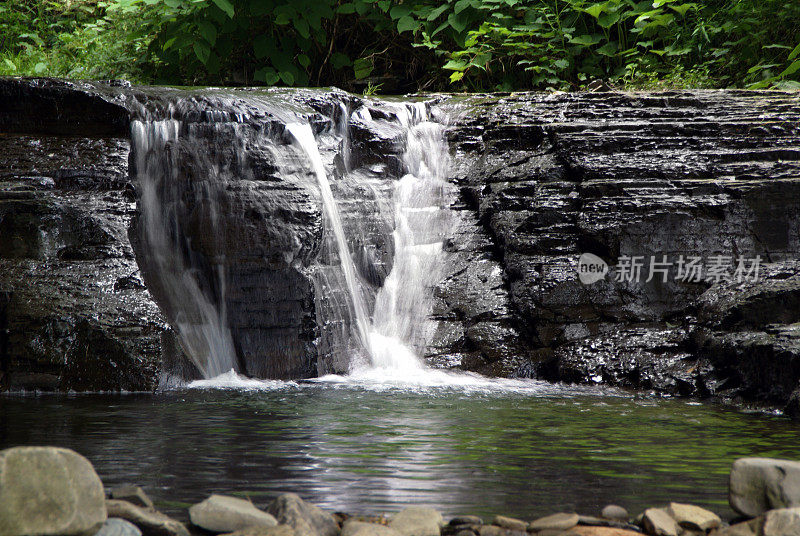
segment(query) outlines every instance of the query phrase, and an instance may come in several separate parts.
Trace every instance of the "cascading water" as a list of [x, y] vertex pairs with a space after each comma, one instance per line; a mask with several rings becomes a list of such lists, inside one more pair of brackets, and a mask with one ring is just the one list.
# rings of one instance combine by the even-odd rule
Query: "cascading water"
[[[203, 214], [203, 234], [207, 241], [219, 242], [221, 235], [218, 195], [220, 170], [204, 158], [202, 148], [192, 144], [192, 137], [183, 132], [184, 124], [175, 120], [132, 121], [131, 140], [136, 158], [134, 164], [135, 178], [139, 192], [141, 239], [148, 254], [146, 259], [142, 259], [144, 271], [154, 275], [149, 278], [149, 286], [172, 321], [184, 349], [202, 376], [208, 378], [236, 369], [235, 351], [227, 319], [225, 300], [225, 264], [223, 258], [198, 259], [198, 244], [192, 244], [192, 235], [183, 228], [181, 213], [192, 212]], [[181, 145], [192, 154], [193, 159], [203, 163], [201, 167], [207, 175], [189, 185], [180, 164]], [[207, 262], [214, 277], [204, 281], [196, 266]], [[209, 250], [219, 252], [223, 249], [212, 245]]]
[[396, 113], [406, 132], [406, 145], [402, 160], [407, 172], [396, 184], [393, 195], [394, 222], [394, 265], [377, 295], [368, 342], [368, 350], [374, 367], [407, 370], [415, 370], [423, 366], [419, 356], [437, 326], [429, 318], [432, 305], [433, 287], [440, 281], [444, 260], [443, 244], [453, 228], [453, 217], [448, 207], [452, 187], [445, 181], [450, 159], [442, 125], [428, 120], [424, 104], [416, 104], [399, 108]]
[[[437, 325], [429, 319], [432, 303], [433, 288], [441, 277], [444, 258], [443, 244], [452, 229], [453, 219], [448, 206], [451, 187], [445, 180], [449, 165], [449, 156], [442, 125], [428, 120], [425, 104], [397, 105], [392, 110], [404, 132], [405, 144], [402, 161], [407, 173], [395, 183], [390, 203], [378, 203], [392, 211], [388, 218], [395, 224], [392, 234], [394, 255], [392, 268], [375, 295], [373, 315], [368, 314], [365, 285], [358, 274], [348, 243], [337, 202], [333, 195], [317, 144], [309, 124], [292, 124], [286, 127], [311, 162], [320, 187], [326, 218], [334, 236], [350, 301], [350, 308], [356, 328], [355, 333], [373, 368], [412, 372], [424, 368], [420, 356]], [[372, 121], [366, 107], [355, 111], [361, 120]], [[356, 368], [364, 366], [357, 358], [351, 362]], [[348, 149], [349, 141], [345, 135], [342, 147]]]

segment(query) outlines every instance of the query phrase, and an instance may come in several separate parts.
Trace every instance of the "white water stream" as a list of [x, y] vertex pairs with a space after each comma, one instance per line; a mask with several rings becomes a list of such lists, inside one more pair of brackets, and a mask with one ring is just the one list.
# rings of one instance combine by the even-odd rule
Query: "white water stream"
[[[394, 229], [393, 233], [394, 249], [393, 266], [377, 294], [372, 315], [368, 313], [363, 289], [347, 241], [339, 212], [317, 144], [309, 125], [297, 123], [287, 126], [297, 145], [309, 158], [320, 187], [326, 217], [334, 234], [351, 304], [360, 346], [366, 351], [372, 369], [389, 369], [394, 375], [415, 376], [426, 368], [419, 356], [435, 330], [435, 323], [428, 319], [431, 310], [433, 289], [441, 276], [444, 257], [443, 244], [453, 227], [448, 198], [450, 186], [446, 181], [450, 160], [442, 125], [429, 121], [423, 104], [410, 105], [397, 105], [393, 110], [404, 131], [406, 142], [402, 160], [407, 172], [395, 185], [390, 207], [393, 211]], [[370, 120], [367, 109], [357, 111], [361, 119]], [[365, 371], [353, 370], [357, 374]]]

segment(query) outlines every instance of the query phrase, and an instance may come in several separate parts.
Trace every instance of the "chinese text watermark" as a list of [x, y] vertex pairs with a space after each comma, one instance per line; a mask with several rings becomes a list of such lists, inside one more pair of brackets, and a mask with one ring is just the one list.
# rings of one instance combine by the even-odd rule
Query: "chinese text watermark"
[[610, 270], [608, 264], [601, 258], [590, 253], [583, 253], [578, 262], [578, 274], [581, 282], [588, 285], [604, 279], [609, 270], [613, 272], [613, 278], [616, 282], [645, 283], [660, 281], [665, 283], [669, 280], [692, 283], [708, 283], [731, 282], [741, 283], [758, 281], [762, 258], [758, 256], [751, 258], [741, 256], [713, 255], [706, 257], [692, 255], [671, 257], [667, 255], [636, 256], [624, 255], [618, 257], [616, 265]]

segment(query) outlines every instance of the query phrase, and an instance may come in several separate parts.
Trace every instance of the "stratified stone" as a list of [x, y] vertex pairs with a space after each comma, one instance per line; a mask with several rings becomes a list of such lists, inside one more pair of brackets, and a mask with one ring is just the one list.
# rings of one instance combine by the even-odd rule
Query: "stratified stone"
[[677, 536], [681, 531], [677, 523], [669, 514], [666, 510], [658, 508], [649, 508], [643, 513], [642, 520], [642, 526], [646, 532], [652, 536]]
[[574, 527], [578, 524], [579, 520], [578, 514], [572, 513], [557, 513], [534, 520], [529, 525], [528, 529], [536, 532], [548, 529], [568, 530]]
[[16, 447], [0, 451], [0, 533], [4, 536], [52, 535], [67, 536], [92, 534], [100, 528], [107, 518], [103, 485], [90, 462], [78, 453], [68, 449], [53, 447]]
[[704, 532], [720, 527], [721, 523], [721, 518], [716, 514], [703, 508], [693, 505], [672, 502], [669, 506], [667, 511], [680, 526], [685, 529]]
[[116, 517], [121, 518], [130, 522], [137, 526], [142, 532], [144, 536], [190, 536], [189, 532], [185, 526], [181, 523], [160, 512], [150, 509], [144, 509], [126, 501], [109, 499], [105, 501], [109, 517]]
[[239, 498], [214, 494], [189, 508], [190, 519], [194, 525], [213, 532], [231, 532], [245, 528], [258, 526], [263, 527], [271, 527], [278, 524], [276, 519], [271, 515], [255, 507], [252, 502]]
[[711, 532], [711, 536], [755, 536], [760, 533], [764, 521], [763, 517], [759, 517], [750, 520], [725, 527]]
[[526, 522], [521, 520], [509, 517], [497, 515], [493, 520], [492, 524], [511, 530], [520, 531], [526, 531], [528, 526]]
[[433, 508], [413, 506], [406, 508], [391, 518], [389, 526], [404, 536], [439, 536], [443, 523], [443, 519], [440, 513]]
[[800, 506], [800, 462], [787, 460], [764, 458], [740, 458], [733, 463], [729, 480], [729, 502], [732, 508], [739, 513], [753, 518], [771, 509]]
[[630, 517], [628, 511], [624, 508], [617, 505], [611, 504], [604, 507], [601, 512], [600, 516], [603, 518], [618, 521], [623, 521], [627, 522]]
[[120, 518], [109, 518], [106, 521], [98, 532], [93, 536], [142, 536], [142, 532], [134, 525], [128, 521]]
[[344, 525], [341, 532], [341, 536], [401, 536], [401, 534], [392, 528], [386, 526], [373, 523], [369, 523], [352, 520], [347, 520]]
[[763, 527], [760, 536], [800, 536], [800, 507], [784, 508], [769, 511], [765, 514]]
[[267, 510], [280, 524], [285, 524], [293, 528], [297, 536], [335, 536], [339, 531], [339, 526], [333, 516], [315, 505], [303, 501], [297, 494], [287, 493], [281, 495], [272, 502]]
[[153, 502], [139, 486], [131, 485], [123, 485], [111, 489], [110, 498], [118, 500], [123, 500], [144, 508], [153, 508]]

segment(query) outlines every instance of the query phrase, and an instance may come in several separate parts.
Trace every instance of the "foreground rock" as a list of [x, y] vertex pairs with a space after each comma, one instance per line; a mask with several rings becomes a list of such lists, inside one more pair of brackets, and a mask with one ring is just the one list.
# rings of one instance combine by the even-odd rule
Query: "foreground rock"
[[720, 527], [722, 522], [720, 517], [716, 514], [710, 511], [694, 505], [677, 503], [670, 503], [667, 511], [670, 515], [678, 524], [682, 528], [694, 531], [707, 532], [713, 529]]
[[433, 508], [425, 507], [407, 507], [393, 517], [388, 526], [404, 536], [439, 536], [441, 527], [444, 523], [441, 514]]
[[235, 531], [251, 527], [272, 527], [278, 524], [275, 517], [258, 509], [249, 501], [234, 497], [219, 495], [212, 495], [203, 501], [189, 508], [191, 522], [195, 525], [210, 531], [219, 533]]
[[142, 532], [133, 524], [121, 518], [109, 518], [103, 525], [101, 529], [93, 536], [142, 536]]
[[152, 501], [139, 486], [131, 485], [124, 485], [113, 488], [110, 493], [110, 498], [118, 500], [123, 500], [144, 508], [153, 508], [154, 506]]
[[158, 511], [142, 508], [126, 501], [115, 500], [111, 499], [106, 501], [106, 505], [109, 517], [116, 517], [121, 518], [130, 522], [137, 526], [142, 532], [144, 536], [189, 536], [189, 532], [183, 524]]
[[294, 530], [290, 527], [286, 525], [278, 525], [270, 527], [251, 527], [223, 535], [224, 536], [295, 536]]
[[371, 523], [362, 522], [354, 520], [349, 520], [344, 523], [341, 533], [341, 536], [401, 536], [401, 533], [387, 526]]
[[757, 516], [771, 509], [800, 506], [800, 462], [786, 460], [763, 458], [742, 458], [735, 461], [730, 472], [729, 483], [729, 501], [732, 508], [741, 514], [751, 517]]
[[678, 536], [681, 532], [679, 525], [676, 521], [666, 510], [658, 508], [650, 508], [644, 511], [642, 518], [642, 526], [649, 535], [654, 536]]
[[606, 519], [624, 522], [627, 522], [630, 517], [628, 511], [624, 508], [620, 506], [611, 504], [604, 507], [601, 512], [601, 517]]
[[570, 513], [557, 513], [534, 520], [530, 523], [529, 528], [532, 531], [557, 530], [565, 531], [574, 527], [578, 524], [579, 520], [578, 514]]
[[267, 510], [279, 523], [290, 526], [297, 536], [336, 536], [339, 531], [339, 527], [333, 516], [314, 505], [304, 501], [297, 495], [293, 493], [287, 493], [281, 495], [271, 503]]
[[103, 485], [90, 462], [72, 450], [54, 447], [18, 447], [0, 451], [0, 533], [4, 536], [47, 536], [51, 535], [68, 536], [80, 536], [94, 534], [103, 525], [107, 517]]
[[766, 513], [762, 530], [759, 536], [800, 536], [800, 507], [794, 508], [784, 508], [772, 510]]

